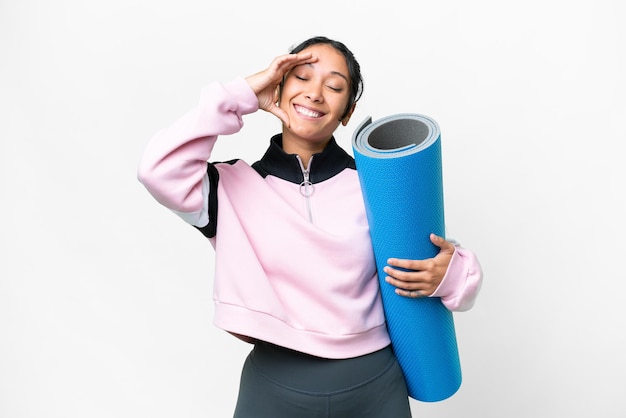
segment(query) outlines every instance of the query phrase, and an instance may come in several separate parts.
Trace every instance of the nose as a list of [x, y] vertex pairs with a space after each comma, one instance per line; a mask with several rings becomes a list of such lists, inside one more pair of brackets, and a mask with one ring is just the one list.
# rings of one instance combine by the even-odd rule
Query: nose
[[323, 102], [322, 85], [317, 83], [311, 83], [308, 85], [308, 89], [305, 94], [305, 97], [309, 100], [315, 103], [319, 103]]

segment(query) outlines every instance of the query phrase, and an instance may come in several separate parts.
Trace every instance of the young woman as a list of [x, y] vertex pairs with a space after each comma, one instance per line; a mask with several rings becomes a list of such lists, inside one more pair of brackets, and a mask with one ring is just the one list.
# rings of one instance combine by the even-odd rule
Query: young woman
[[[167, 129], [158, 132], [150, 142], [139, 165], [138, 178], [156, 199], [203, 233], [216, 250], [214, 285], [215, 325], [254, 345], [243, 367], [235, 418], [290, 417], [339, 417], [382, 418], [411, 416], [405, 382], [389, 343], [376, 274], [385, 274], [389, 286], [395, 286], [398, 297], [439, 297], [449, 310], [467, 310], [474, 304], [483, 275], [474, 253], [434, 235], [430, 239], [441, 249], [437, 256], [428, 260], [390, 259], [386, 271], [377, 273], [355, 161], [334, 141], [333, 134], [340, 124], [347, 125], [364, 88], [358, 62], [344, 44], [321, 36], [308, 39], [287, 54], [275, 58], [267, 69], [245, 78], [237, 78], [228, 83], [212, 83], [203, 90], [198, 105]], [[272, 137], [265, 155], [252, 165], [238, 159], [219, 163], [208, 163], [217, 137], [238, 132], [243, 127], [243, 116], [260, 109], [272, 114], [282, 121], [282, 132]]]

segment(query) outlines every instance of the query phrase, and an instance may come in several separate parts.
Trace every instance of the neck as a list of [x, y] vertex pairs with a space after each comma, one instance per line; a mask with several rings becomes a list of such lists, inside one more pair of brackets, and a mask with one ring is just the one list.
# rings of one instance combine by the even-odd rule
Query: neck
[[293, 138], [288, 138], [283, 133], [283, 150], [288, 154], [297, 154], [300, 158], [306, 170], [311, 157], [315, 154], [322, 152], [329, 142], [330, 138], [323, 141], [298, 140]]

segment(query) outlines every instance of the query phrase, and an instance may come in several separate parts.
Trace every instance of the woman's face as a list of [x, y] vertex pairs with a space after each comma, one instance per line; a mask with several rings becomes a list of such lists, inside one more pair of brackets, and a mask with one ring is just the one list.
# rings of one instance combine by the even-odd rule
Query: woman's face
[[283, 129], [283, 141], [307, 142], [309, 146], [318, 144], [324, 147], [340, 123], [347, 123], [351, 113], [343, 118], [349, 98], [349, 72], [344, 56], [330, 45], [318, 44], [309, 47], [302, 51], [310, 52], [319, 59], [315, 62], [298, 66], [292, 69], [286, 76], [280, 100], [280, 106], [289, 116], [290, 126]]

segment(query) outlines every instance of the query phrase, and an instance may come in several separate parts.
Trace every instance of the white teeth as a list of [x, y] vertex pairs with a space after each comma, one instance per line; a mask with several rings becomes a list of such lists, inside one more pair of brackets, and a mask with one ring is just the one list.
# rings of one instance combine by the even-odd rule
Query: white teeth
[[324, 114], [317, 112], [313, 111], [300, 106], [295, 107], [298, 113], [304, 116], [316, 118], [320, 117]]

